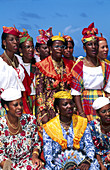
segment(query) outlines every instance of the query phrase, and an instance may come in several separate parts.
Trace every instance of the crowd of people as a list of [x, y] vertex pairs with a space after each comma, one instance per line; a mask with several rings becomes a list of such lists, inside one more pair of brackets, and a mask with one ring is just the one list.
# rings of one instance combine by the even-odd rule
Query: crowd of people
[[40, 29], [39, 34], [36, 38], [36, 42], [35, 46], [32, 38], [26, 29], [21, 32], [15, 27], [9, 27], [3, 26], [3, 32], [1, 37], [2, 41], [2, 47], [5, 51], [0, 56], [0, 106], [0, 169], [7, 170], [15, 169], [18, 170], [38, 170], [42, 169], [51, 170], [101, 170], [110, 170], [110, 61], [107, 59], [109, 47], [108, 49], [107, 39], [103, 37], [102, 33], [98, 37], [98, 30], [92, 22], [88, 27], [82, 30], [82, 38], [83, 48], [86, 56], [77, 58], [73, 56], [74, 48], [74, 39], [68, 35], [61, 36], [61, 33], [54, 36], [52, 32], [52, 27], [46, 30]]

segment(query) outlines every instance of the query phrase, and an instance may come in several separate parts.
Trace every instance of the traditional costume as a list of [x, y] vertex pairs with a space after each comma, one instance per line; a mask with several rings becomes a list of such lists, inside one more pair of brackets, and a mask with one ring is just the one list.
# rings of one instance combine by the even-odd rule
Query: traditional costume
[[[98, 169], [98, 164], [96, 160], [94, 160], [94, 156], [95, 154], [89, 127], [87, 125], [87, 119], [77, 115], [73, 114], [71, 124], [67, 132], [66, 130], [65, 130], [60, 121], [59, 115], [58, 115], [45, 124], [43, 126], [43, 148], [46, 164], [45, 168], [49, 170], [53, 169], [58, 170], [60, 169], [60, 166], [54, 164], [54, 160], [62, 150], [71, 149], [75, 150], [73, 149], [79, 150], [85, 152], [85, 155], [89, 157], [92, 161], [90, 168], [92, 170]], [[54, 98], [64, 99], [72, 99], [72, 95], [71, 98], [70, 98], [70, 94], [67, 94], [66, 92], [60, 91], [62, 92], [57, 92], [54, 96]], [[65, 160], [66, 162], [66, 159], [70, 159], [69, 158], [65, 158]], [[84, 148], [85, 146], [85, 150]]]
[[[10, 160], [11, 162], [11, 169], [15, 169], [17, 170], [21, 169], [25, 170], [30, 169], [34, 170], [37, 169], [33, 166], [32, 161], [32, 153], [34, 148], [37, 148], [40, 152], [40, 142], [38, 142], [39, 138], [38, 137], [37, 129], [36, 118], [35, 117], [28, 114], [24, 114], [19, 118], [20, 122], [20, 125], [18, 125], [22, 127], [22, 131], [20, 133], [12, 135], [10, 135], [10, 131], [8, 127], [9, 122], [7, 118], [6, 119], [6, 115], [1, 118], [0, 119], [0, 162], [7, 160]], [[11, 89], [7, 89], [1, 94], [1, 98], [6, 101], [12, 101], [21, 98], [21, 91], [13, 88], [9, 88]], [[0, 169], [2, 169], [1, 167]]]
[[[72, 38], [71, 37], [67, 35], [63, 35], [63, 38], [68, 42], [73, 42], [74, 43]], [[77, 59], [77, 58], [73, 56], [73, 61], [76, 61]], [[74, 48], [74, 47], [73, 46], [73, 48]]]
[[[53, 105], [53, 94], [58, 91], [63, 90], [70, 90], [71, 74], [71, 69], [73, 65], [73, 62], [62, 57], [61, 60], [60, 65], [58, 65], [56, 61], [52, 59], [51, 55], [40, 62], [36, 63], [36, 99], [37, 113], [36, 113], [38, 124], [38, 129], [42, 134], [42, 120], [43, 116], [41, 113], [45, 112], [45, 115], [49, 115], [48, 116], [49, 119], [53, 118], [56, 114]], [[51, 38], [53, 42], [54, 41], [56, 40], [65, 41], [62, 37], [58, 36], [54, 36]]]
[[[23, 68], [25, 68], [25, 70], [26, 70], [28, 74], [27, 79], [28, 83], [27, 85], [29, 90], [30, 87], [29, 94], [28, 92], [25, 96], [27, 100], [29, 103], [29, 105], [32, 111], [32, 114], [35, 115], [35, 74], [34, 76], [35, 67], [31, 64], [33, 63], [24, 63], [22, 58], [21, 57], [19, 58], [18, 59]], [[33, 38], [31, 37], [30, 36], [25, 28], [24, 30], [23, 28], [23, 32], [21, 32], [19, 36], [20, 40], [20, 44], [24, 43], [26, 41], [32, 41], [33, 43]]]
[[[31, 91], [30, 88], [31, 83], [31, 79], [29, 78], [28, 74], [23, 66], [22, 64], [21, 66], [20, 62], [17, 68], [16, 67], [14, 59], [17, 57], [14, 57], [13, 61], [9, 58], [5, 51], [4, 52], [6, 59], [5, 63], [7, 61], [8, 61], [12, 67], [13, 68], [14, 68], [17, 79], [17, 81], [21, 89], [22, 92], [23, 90], [23, 94], [22, 98], [24, 107], [24, 111], [22, 112], [32, 114], [30, 110], [27, 98], [27, 95], [29, 95]], [[9, 34], [15, 35], [15, 36], [19, 37], [20, 33], [15, 27], [5, 27], [4, 25], [3, 30], [3, 32]], [[18, 61], [19, 63], [19, 60]]]
[[[110, 70], [110, 66], [106, 62], [102, 61], [99, 60], [100, 66], [96, 67], [88, 67], [83, 64], [83, 62], [84, 58], [77, 60], [76, 64], [73, 66], [72, 73], [73, 76], [71, 84], [71, 94], [74, 95], [80, 95], [83, 109], [89, 121], [90, 121], [97, 117], [96, 111], [93, 109], [92, 105], [95, 99], [101, 96], [105, 96], [105, 92], [110, 93], [110, 75], [109, 77]], [[99, 31], [95, 28], [94, 27], [94, 23], [92, 23], [89, 27], [84, 29], [82, 33], [83, 33], [84, 37], [82, 38], [82, 42], [85, 43], [92, 40], [96, 40], [97, 39], [96, 34]]]
[[[101, 128], [101, 121], [98, 119], [96, 119], [94, 120], [90, 122], [89, 121], [89, 125], [91, 132], [93, 141], [95, 148], [96, 155], [97, 154], [101, 156], [101, 158], [102, 162], [104, 166], [108, 169], [110, 168], [110, 132], [109, 132], [106, 134], [102, 133]], [[96, 110], [98, 110], [104, 106], [110, 103], [109, 99], [105, 97], [100, 97], [96, 99], [93, 104], [93, 108]], [[109, 161], [107, 164], [107, 159], [109, 159]]]
[[[45, 44], [43, 45], [47, 44], [47, 42], [49, 39], [50, 38], [53, 36], [52, 31], [52, 27], [50, 27], [50, 28], [45, 31], [46, 30], [40, 29], [39, 32], [40, 35], [36, 37], [37, 43], [42, 45]], [[37, 62], [41, 61], [39, 53], [35, 50], [34, 55], [34, 56], [36, 60], [36, 62]]]

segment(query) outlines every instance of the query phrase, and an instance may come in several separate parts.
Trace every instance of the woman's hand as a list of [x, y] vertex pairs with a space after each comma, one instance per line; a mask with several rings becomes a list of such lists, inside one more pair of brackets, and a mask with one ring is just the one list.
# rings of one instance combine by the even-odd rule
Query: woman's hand
[[39, 170], [44, 167], [44, 162], [41, 161], [36, 154], [33, 154], [32, 159], [32, 164], [37, 167], [35, 168]]
[[100, 164], [100, 166], [101, 170], [107, 170], [107, 168], [102, 164]]
[[81, 170], [88, 170], [90, 166], [90, 164], [88, 163], [83, 163], [79, 166], [77, 167]]

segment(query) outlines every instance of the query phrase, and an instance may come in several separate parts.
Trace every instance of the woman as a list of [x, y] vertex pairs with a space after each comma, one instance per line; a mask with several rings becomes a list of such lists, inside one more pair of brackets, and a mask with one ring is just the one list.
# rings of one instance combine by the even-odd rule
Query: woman
[[[9, 166], [11, 165], [10, 169], [31, 169], [35, 170], [37, 168], [39, 169], [43, 167], [43, 163], [38, 159], [40, 148], [40, 143], [38, 142], [38, 138], [36, 121], [35, 117], [28, 114], [22, 114], [23, 109], [23, 105], [21, 97], [21, 91], [13, 88], [8, 88], [10, 89], [7, 89], [1, 94], [2, 106], [6, 109], [7, 113], [4, 117], [0, 118], [0, 163], [0, 167], [5, 169], [6, 170], [4, 167]], [[9, 165], [9, 161], [10, 159], [11, 163]]]
[[95, 28], [94, 27], [94, 23], [92, 23], [88, 28], [84, 28], [82, 32], [83, 36], [82, 40], [83, 44], [83, 47], [86, 53], [86, 57], [83, 58], [77, 61], [75, 65], [73, 66], [72, 73], [73, 76], [71, 84], [72, 89], [71, 90], [71, 94], [74, 95], [75, 95], [75, 102], [78, 109], [80, 115], [88, 118], [88, 121], [90, 121], [97, 117], [96, 111], [92, 108], [92, 105], [95, 99], [106, 94], [107, 95], [109, 95], [110, 91], [110, 79], [109, 75], [110, 71], [110, 67], [106, 62], [98, 60], [97, 58], [98, 50], [98, 40], [96, 36], [96, 35], [98, 32], [99, 31]]
[[74, 42], [72, 38], [71, 37], [67, 35], [63, 35], [63, 39], [64, 37], [67, 43], [66, 48], [64, 50], [63, 54], [66, 59], [76, 61], [76, 59], [73, 55], [74, 46]]
[[106, 97], [100, 97], [96, 99], [93, 104], [93, 108], [95, 109], [97, 113], [100, 118], [101, 119], [92, 120], [94, 121], [89, 122], [89, 126], [91, 131], [92, 136], [95, 148], [96, 154], [97, 159], [100, 165], [100, 169], [103, 170], [109, 170], [110, 168], [110, 102], [108, 98]]
[[52, 27], [49, 28], [49, 29], [45, 31], [46, 30], [40, 29], [39, 32], [40, 35], [36, 37], [37, 40], [35, 48], [37, 53], [38, 53], [37, 56], [35, 54], [36, 62], [38, 62], [44, 59], [49, 56], [50, 52], [48, 45], [47, 47], [47, 42], [49, 39], [50, 38], [53, 36], [52, 31]]
[[26, 70], [28, 74], [28, 75], [30, 78], [27, 85], [29, 89], [29, 87], [31, 87], [30, 90], [30, 94], [27, 95], [27, 99], [29, 102], [30, 109], [33, 115], [35, 115], [35, 75], [34, 77], [35, 67], [32, 66], [35, 64], [34, 52], [34, 48], [33, 39], [28, 33], [27, 30], [23, 29], [23, 32], [20, 33], [19, 38], [20, 40], [19, 49], [21, 57], [19, 58], [18, 59], [20, 63]]
[[[83, 151], [86, 156], [86, 158], [76, 169], [86, 170], [90, 169], [92, 170], [96, 168], [97, 169], [98, 169], [97, 165], [97, 161], [94, 160], [94, 156], [95, 154], [91, 136], [90, 131], [87, 125], [87, 119], [79, 116], [75, 114], [72, 113], [74, 113], [73, 109], [75, 105], [73, 102], [72, 97], [67, 91], [60, 91], [56, 93], [55, 92], [54, 99], [55, 97], [54, 105], [56, 112], [56, 113], [60, 113], [58, 115], [45, 124], [43, 126], [44, 130], [43, 131], [43, 147], [46, 164], [45, 168], [49, 170], [54, 169], [59, 170], [61, 165], [55, 165], [55, 159], [61, 151], [62, 150], [70, 149]], [[85, 146], [85, 150], [84, 152], [84, 148]], [[68, 157], [66, 157], [65, 162], [67, 158]], [[63, 166], [62, 169], [64, 168], [65, 169]]]
[[99, 41], [99, 45], [98, 58], [107, 62], [108, 63], [110, 63], [109, 59], [108, 61], [107, 59], [108, 53], [109, 50], [107, 41], [102, 35], [101, 33], [101, 37], [98, 37]]
[[65, 41], [63, 37], [60, 36], [60, 33], [58, 36], [54, 36], [48, 41], [47, 45], [50, 47], [51, 55], [40, 62], [36, 63], [36, 97], [37, 115], [38, 129], [41, 134], [42, 134], [42, 123], [45, 123], [52, 118], [56, 116], [56, 114], [53, 105], [53, 96], [54, 92], [56, 92], [60, 90], [70, 90], [70, 86], [69, 86], [71, 78], [71, 74], [70, 72], [73, 65], [73, 62], [63, 58], [62, 56], [65, 45]]
[[29, 108], [29, 104], [27, 102], [26, 94], [24, 94], [29, 92], [28, 91], [29, 87], [27, 87], [27, 80], [29, 76], [28, 75], [25, 69], [20, 65], [18, 60], [16, 56], [15, 57], [15, 53], [19, 52], [18, 51], [19, 45], [19, 36], [20, 32], [14, 27], [7, 27], [3, 26], [2, 43], [2, 48], [4, 49], [4, 53], [1, 56], [2, 59], [6, 62], [8, 66], [12, 67], [15, 72], [17, 80], [17, 82], [19, 85], [21, 89], [21, 91], [26, 91], [23, 94], [23, 98], [22, 96], [24, 107], [25, 105], [24, 110], [24, 112], [27, 113], [31, 113]]

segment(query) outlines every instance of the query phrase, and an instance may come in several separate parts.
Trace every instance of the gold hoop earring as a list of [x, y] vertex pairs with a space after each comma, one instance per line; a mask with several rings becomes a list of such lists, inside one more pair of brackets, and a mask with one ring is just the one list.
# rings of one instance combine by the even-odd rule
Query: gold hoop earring
[[20, 56], [23, 56], [23, 53], [20, 53]]
[[6, 111], [9, 111], [8, 107], [7, 109], [6, 107]]

